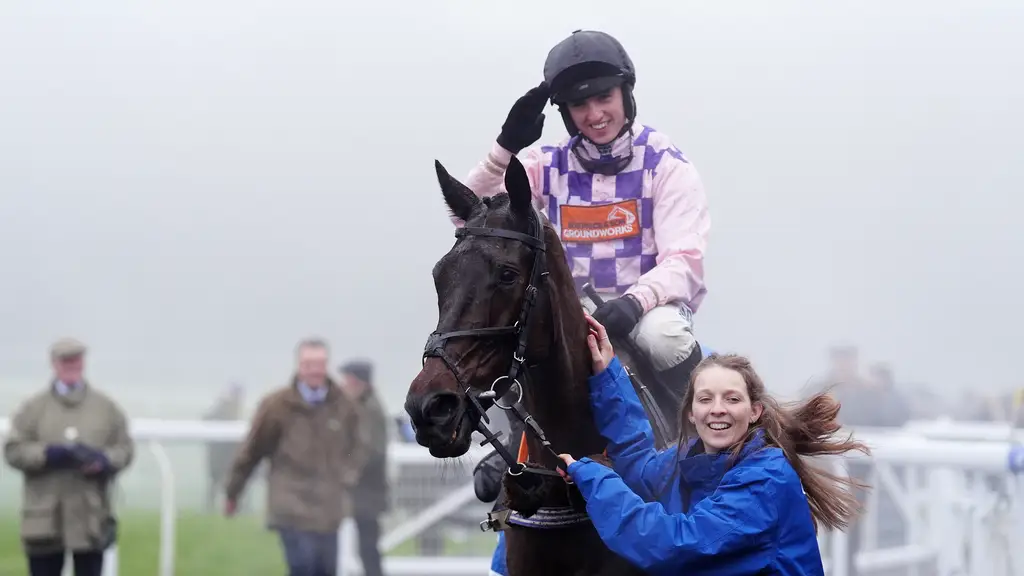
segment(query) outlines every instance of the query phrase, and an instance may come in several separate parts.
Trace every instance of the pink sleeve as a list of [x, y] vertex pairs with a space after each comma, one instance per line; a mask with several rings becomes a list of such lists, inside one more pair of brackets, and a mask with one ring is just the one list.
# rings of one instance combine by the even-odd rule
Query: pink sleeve
[[658, 253], [655, 267], [640, 277], [636, 284], [627, 291], [638, 299], [646, 312], [657, 306], [673, 301], [682, 301], [695, 313], [705, 295], [703, 259], [708, 240], [710, 221], [706, 195], [700, 177], [692, 164], [665, 152], [655, 171], [653, 182], [653, 222]]
[[[504, 173], [512, 156], [511, 152], [494, 143], [490, 152], [485, 159], [477, 164], [470, 172], [465, 182], [466, 186], [473, 190], [479, 197], [487, 197], [506, 192], [504, 185]], [[533, 194], [534, 203], [539, 207], [543, 208], [543, 184], [544, 154], [538, 146], [524, 150], [519, 154], [518, 158], [526, 170]], [[452, 222], [459, 228], [464, 224], [461, 219], [451, 215]]]

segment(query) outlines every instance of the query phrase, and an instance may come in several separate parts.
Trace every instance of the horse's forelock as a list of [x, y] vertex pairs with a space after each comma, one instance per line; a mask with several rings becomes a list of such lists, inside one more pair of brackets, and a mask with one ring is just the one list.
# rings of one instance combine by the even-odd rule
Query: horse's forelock
[[505, 205], [509, 205], [509, 199], [507, 194], [499, 194], [499, 195], [484, 197], [482, 202], [489, 208], [496, 208]]

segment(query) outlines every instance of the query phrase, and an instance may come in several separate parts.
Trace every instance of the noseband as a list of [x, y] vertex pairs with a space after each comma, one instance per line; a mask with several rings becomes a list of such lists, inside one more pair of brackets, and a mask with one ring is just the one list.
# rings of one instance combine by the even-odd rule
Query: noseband
[[[559, 476], [556, 471], [534, 468], [528, 468], [517, 460], [498, 439], [503, 433], [493, 433], [484, 425], [491, 423], [485, 411], [492, 404], [506, 411], [511, 411], [556, 459], [558, 467], [564, 470], [565, 466], [552, 448], [543, 431], [531, 415], [522, 405], [524, 388], [518, 379], [524, 365], [532, 311], [536, 303], [543, 278], [548, 275], [546, 264], [546, 249], [543, 220], [535, 207], [531, 212], [530, 235], [505, 229], [481, 227], [463, 227], [456, 230], [455, 237], [460, 240], [473, 236], [504, 238], [518, 241], [528, 246], [533, 254], [533, 264], [529, 282], [524, 294], [518, 319], [510, 326], [456, 330], [447, 332], [434, 331], [428, 338], [422, 357], [423, 362], [432, 357], [440, 359], [454, 375], [470, 404], [480, 417], [477, 428], [485, 437], [480, 445], [490, 443], [509, 466], [509, 473], [515, 477], [527, 470], [541, 474]], [[444, 349], [448, 339], [467, 337], [485, 338], [506, 336], [515, 335], [518, 341], [507, 374], [500, 376], [493, 381], [488, 391], [477, 393], [463, 379]], [[517, 399], [506, 406], [499, 401], [515, 388]]]

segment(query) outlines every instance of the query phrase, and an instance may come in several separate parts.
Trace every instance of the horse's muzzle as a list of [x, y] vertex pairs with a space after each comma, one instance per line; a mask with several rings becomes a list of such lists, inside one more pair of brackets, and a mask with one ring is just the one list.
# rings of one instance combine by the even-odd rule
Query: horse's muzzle
[[405, 408], [409, 415], [417, 443], [429, 449], [432, 455], [439, 458], [456, 457], [463, 455], [469, 450], [472, 435], [475, 425], [475, 419], [471, 411], [467, 410], [469, 404], [456, 392], [440, 391], [418, 396], [410, 394], [407, 398]]

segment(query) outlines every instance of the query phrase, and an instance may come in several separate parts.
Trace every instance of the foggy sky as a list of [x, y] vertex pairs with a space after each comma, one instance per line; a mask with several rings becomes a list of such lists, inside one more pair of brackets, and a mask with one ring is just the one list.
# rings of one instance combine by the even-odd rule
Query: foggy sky
[[[438, 312], [430, 270], [454, 240], [432, 165], [435, 157], [460, 178], [487, 153], [514, 99], [541, 80], [543, 60], [549, 48], [577, 27], [604, 29], [621, 39], [636, 64], [639, 119], [670, 135], [699, 170], [710, 201], [712, 229], [706, 263], [709, 293], [697, 316], [698, 337], [716, 349], [749, 353], [773, 390], [792, 395], [825, 369], [825, 349], [836, 342], [860, 344], [864, 361], [891, 360], [898, 378], [949, 394], [1024, 385], [1015, 362], [1024, 307], [1021, 303], [1024, 61], [1024, 10], [1019, 2], [589, 2], [383, 2], [379, 3], [202, 1], [53, 3], [9, 0], [0, 4], [0, 366], [4, 415], [47, 378], [46, 348], [57, 336], [74, 335], [91, 345], [89, 375], [136, 414], [185, 416], [202, 408], [232, 378], [259, 392], [286, 382], [296, 340], [315, 333], [332, 340], [334, 364], [355, 354], [374, 357], [388, 410], [398, 411]], [[566, 134], [555, 108], [548, 108], [543, 144]]]

